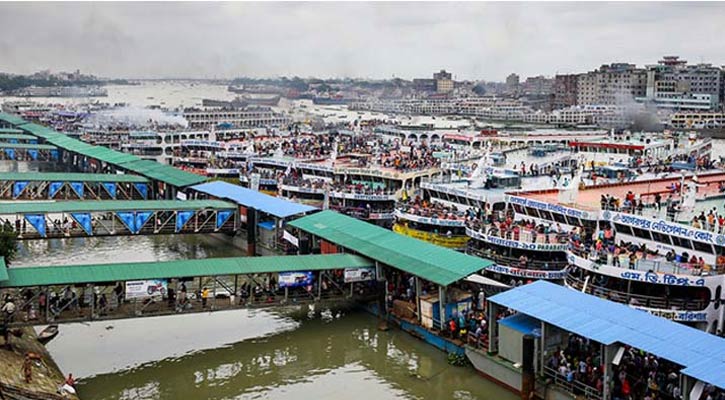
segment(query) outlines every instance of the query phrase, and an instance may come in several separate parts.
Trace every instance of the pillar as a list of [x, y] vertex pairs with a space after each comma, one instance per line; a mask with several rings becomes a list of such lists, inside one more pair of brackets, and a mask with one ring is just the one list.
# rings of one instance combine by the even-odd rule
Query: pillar
[[528, 334], [522, 337], [522, 363], [521, 386], [520, 396], [522, 400], [526, 400], [530, 399], [535, 387], [534, 371], [535, 347], [535, 340], [533, 335]]
[[445, 315], [446, 297], [446, 290], [444, 286], [439, 285], [439, 294], [438, 298], [439, 302], [439, 316], [441, 328], [441, 331], [444, 331], [446, 328], [446, 322], [447, 320]]
[[422, 322], [421, 305], [420, 299], [421, 289], [420, 279], [416, 276], [415, 277], [415, 285], [416, 307], [416, 312], [419, 325]]
[[498, 349], [497, 343], [498, 343], [497, 337], [498, 335], [498, 322], [496, 318], [499, 308], [498, 304], [489, 301], [488, 306], [488, 336], [489, 340], [488, 347], [488, 352], [492, 354], [497, 353]]

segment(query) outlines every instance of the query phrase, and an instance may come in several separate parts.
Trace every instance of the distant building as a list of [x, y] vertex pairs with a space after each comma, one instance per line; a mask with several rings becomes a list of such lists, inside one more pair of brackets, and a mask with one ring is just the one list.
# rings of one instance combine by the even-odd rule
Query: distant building
[[659, 108], [664, 108], [682, 110], [716, 110], [722, 101], [723, 85], [723, 70], [710, 64], [688, 65], [686, 60], [682, 60], [677, 56], [666, 56], [655, 65], [646, 66], [646, 86], [645, 95], [636, 100], [653, 104]]
[[413, 86], [416, 91], [429, 92], [433, 92], [437, 90], [437, 83], [435, 79], [413, 79]]
[[511, 73], [506, 79], [506, 91], [509, 93], [513, 94], [517, 92], [518, 92], [519, 87], [520, 83], [520, 79], [518, 75], [514, 73]]
[[623, 63], [615, 63], [608, 65], [602, 65], [599, 69], [583, 74], [579, 75], [577, 87], [577, 103], [580, 105], [620, 105], [634, 102], [635, 98], [644, 96], [646, 88], [646, 71], [642, 69], [638, 69], [635, 65]]
[[566, 75], [556, 75], [554, 79], [553, 91], [552, 108], [555, 110], [574, 106], [578, 104], [577, 98], [579, 77], [579, 74], [568, 74]]
[[433, 75], [433, 79], [438, 80], [452, 80], [452, 74], [444, 70], [440, 70], [438, 73], [434, 73]]
[[534, 77], [528, 77], [521, 86], [522, 91], [526, 94], [533, 95], [549, 95], [552, 91], [552, 87], [554, 82], [552, 79], [541, 76]]
[[436, 93], [451, 93], [454, 88], [454, 83], [452, 78], [452, 74], [444, 70], [440, 70], [438, 73], [434, 73], [433, 77], [436, 83]]

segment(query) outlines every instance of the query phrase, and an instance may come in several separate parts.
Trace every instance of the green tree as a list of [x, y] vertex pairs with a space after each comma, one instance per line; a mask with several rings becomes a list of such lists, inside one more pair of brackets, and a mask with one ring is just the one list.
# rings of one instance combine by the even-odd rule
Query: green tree
[[17, 234], [10, 225], [6, 224], [4, 225], [0, 225], [0, 257], [4, 257], [6, 264], [9, 265], [13, 260], [16, 254], [17, 250]]

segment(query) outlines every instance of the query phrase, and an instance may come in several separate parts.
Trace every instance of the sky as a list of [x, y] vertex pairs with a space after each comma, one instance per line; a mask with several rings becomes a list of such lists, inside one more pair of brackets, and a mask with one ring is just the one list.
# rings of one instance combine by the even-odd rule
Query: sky
[[522, 77], [584, 72], [612, 62], [630, 62], [638, 65], [653, 64], [664, 55], [679, 55], [690, 61], [725, 65], [725, 3], [633, 3], [629, 2], [609, 3], [468, 3], [333, 3], [245, 3], [12, 3], [0, 3], [0, 72], [29, 73], [45, 69], [66, 71], [79, 70], [110, 78], [211, 78], [301, 76], [306, 77], [402, 78], [431, 77], [433, 72], [445, 68], [459, 80], [503, 81], [513, 71]]

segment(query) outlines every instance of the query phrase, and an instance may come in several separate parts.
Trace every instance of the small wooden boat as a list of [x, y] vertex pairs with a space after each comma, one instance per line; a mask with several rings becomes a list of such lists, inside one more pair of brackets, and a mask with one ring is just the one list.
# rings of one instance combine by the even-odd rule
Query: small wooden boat
[[38, 334], [38, 340], [41, 344], [45, 345], [58, 335], [59, 332], [58, 325], [49, 325]]

